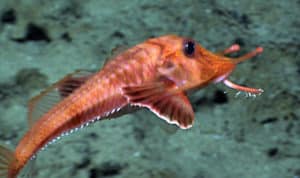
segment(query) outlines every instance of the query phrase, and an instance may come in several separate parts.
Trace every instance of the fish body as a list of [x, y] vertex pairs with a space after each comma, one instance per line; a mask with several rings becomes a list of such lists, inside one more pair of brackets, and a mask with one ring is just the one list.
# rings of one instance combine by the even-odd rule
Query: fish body
[[[231, 59], [221, 55], [237, 50], [233, 48], [218, 54], [210, 52], [192, 40], [174, 35], [167, 35], [156, 38], [152, 38], [125, 51], [113, 57], [104, 65], [102, 69], [95, 73], [78, 71], [67, 76], [36, 97], [32, 99], [29, 105], [29, 117], [30, 127], [13, 152], [0, 145], [0, 156], [1, 160], [0, 176], [5, 177], [14, 178], [31, 158], [35, 156], [37, 152], [47, 146], [52, 141], [77, 129], [96, 121], [114, 117], [127, 113], [129, 108], [136, 107], [144, 107], [149, 109], [160, 118], [165, 120], [171, 124], [175, 124], [181, 128], [186, 129], [191, 127], [194, 121], [194, 113], [191, 105], [186, 95], [186, 92], [202, 88], [211, 83], [223, 82], [228, 86], [235, 89], [257, 94], [262, 93], [261, 89], [248, 88], [231, 83], [226, 79], [239, 62], [256, 55], [262, 51], [260, 48], [238, 59]], [[44, 102], [40, 101], [45, 100], [54, 99], [53, 103], [43, 107], [47, 109], [38, 109]], [[56, 95], [52, 94], [56, 91]]]

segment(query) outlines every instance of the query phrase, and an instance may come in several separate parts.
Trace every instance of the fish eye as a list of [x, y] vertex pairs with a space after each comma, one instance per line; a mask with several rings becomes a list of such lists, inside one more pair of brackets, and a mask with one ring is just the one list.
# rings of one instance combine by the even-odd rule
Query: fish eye
[[183, 44], [183, 51], [186, 56], [191, 57], [194, 55], [195, 49], [195, 42], [192, 40], [185, 40]]

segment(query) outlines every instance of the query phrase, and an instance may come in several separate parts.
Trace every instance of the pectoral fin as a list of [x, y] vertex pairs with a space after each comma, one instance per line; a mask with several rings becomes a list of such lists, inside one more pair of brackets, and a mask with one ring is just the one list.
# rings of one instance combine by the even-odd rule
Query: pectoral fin
[[174, 92], [174, 90], [170, 90], [169, 86], [166, 86], [164, 82], [159, 82], [155, 83], [152, 83], [141, 86], [129, 86], [123, 88], [123, 93], [130, 103], [131, 105], [145, 107], [149, 109], [159, 117], [169, 123], [175, 124], [181, 128], [184, 129], [190, 128], [192, 126], [194, 119], [194, 113], [191, 105], [186, 95], [182, 92]]

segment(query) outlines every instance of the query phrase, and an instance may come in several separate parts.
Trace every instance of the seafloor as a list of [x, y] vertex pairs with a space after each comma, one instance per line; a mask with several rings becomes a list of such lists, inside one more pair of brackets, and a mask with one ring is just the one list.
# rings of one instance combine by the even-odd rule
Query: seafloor
[[14, 148], [27, 129], [27, 101], [45, 87], [76, 69], [99, 69], [116, 46], [131, 46], [150, 37], [173, 33], [194, 38], [207, 48], [213, 50], [223, 49], [234, 43], [240, 44], [242, 49], [239, 55], [249, 51], [259, 45], [264, 47], [263, 54], [238, 66], [230, 78], [237, 83], [265, 89], [265, 93], [255, 98], [235, 97], [236, 92], [220, 84], [207, 87], [190, 97], [196, 114], [196, 121], [192, 129], [175, 131], [161, 122], [149, 112], [127, 115], [114, 120], [99, 122], [58, 141], [39, 154], [32, 170], [32, 177], [41, 178], [193, 178], [300, 178], [300, 172], [300, 51], [300, 0], [285, 1], [277, 0], [264, 1], [260, 0], [247, 1], [231, 0], [213, 1], [197, 0], [160, 1], [156, 0], [68, 0], [0, 0], [0, 140]]

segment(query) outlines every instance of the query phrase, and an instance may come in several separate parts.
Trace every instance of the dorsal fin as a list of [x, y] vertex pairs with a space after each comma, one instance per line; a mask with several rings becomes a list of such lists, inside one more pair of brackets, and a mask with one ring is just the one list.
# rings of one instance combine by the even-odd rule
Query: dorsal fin
[[0, 145], [0, 177], [7, 177], [11, 175], [12, 173], [10, 169], [12, 168], [11, 166], [16, 164], [17, 160], [13, 151], [5, 146], [1, 144]]
[[118, 55], [127, 50], [129, 48], [126, 46], [119, 45], [112, 49], [111, 53], [108, 58], [105, 59], [103, 66], [104, 66], [112, 60]]
[[35, 122], [37, 120], [45, 113], [56, 104], [62, 100], [64, 98], [68, 96], [78, 88], [93, 75], [93, 72], [85, 70], [76, 70], [76, 71], [67, 75], [62, 79], [52, 85], [43, 91], [38, 95], [34, 97], [29, 101], [28, 106], [28, 118], [29, 126], [32, 126]]

